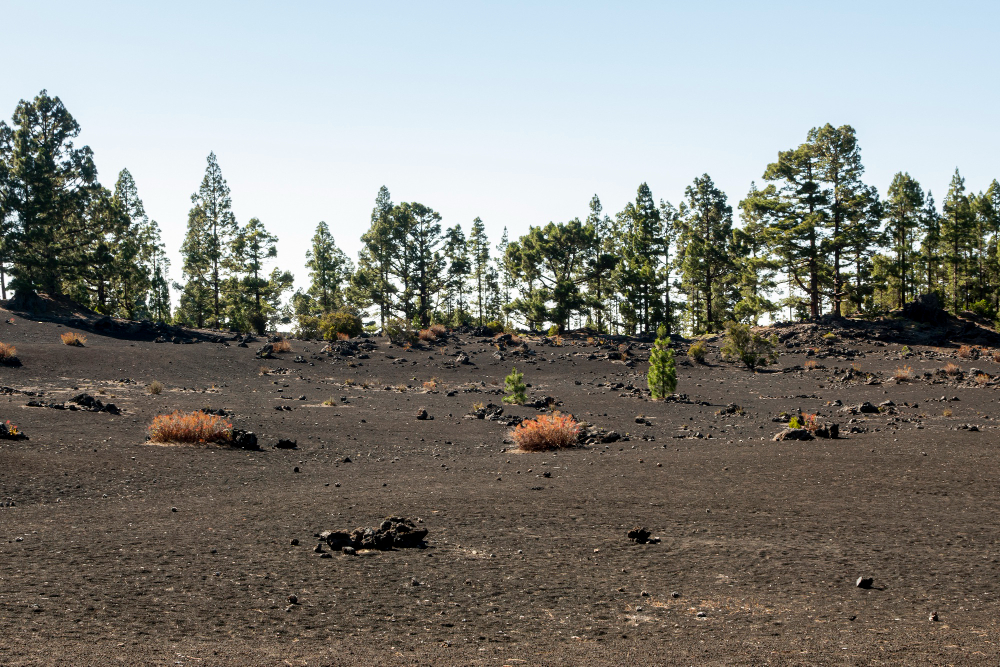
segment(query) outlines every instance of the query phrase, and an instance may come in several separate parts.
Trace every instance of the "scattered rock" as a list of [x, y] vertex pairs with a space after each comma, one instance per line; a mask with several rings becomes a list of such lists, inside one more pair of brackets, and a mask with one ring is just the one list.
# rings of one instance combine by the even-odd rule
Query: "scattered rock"
[[776, 442], [793, 440], [802, 441], [806, 441], [815, 439], [814, 435], [807, 429], [800, 429], [787, 428], [781, 432], [780, 432], [773, 437], [772, 441]]
[[255, 450], [259, 449], [257, 436], [253, 432], [240, 429], [233, 429], [230, 442], [232, 446], [242, 449]]
[[396, 548], [413, 548], [423, 546], [425, 537], [428, 533], [427, 529], [417, 528], [414, 522], [406, 518], [393, 516], [385, 518], [377, 528], [367, 527], [357, 528], [349, 534], [343, 531], [326, 531], [320, 534], [332, 550], [340, 550], [346, 553], [353, 554], [356, 549], [366, 549], [389, 550]]
[[426, 420], [433, 419], [429, 415], [426, 409], [420, 408], [417, 412], [415, 416], [416, 420]]
[[873, 587], [874, 579], [869, 577], [867, 578], [862, 576], [857, 579], [856, 583], [856, 587], [863, 589], [870, 589]]
[[255, 352], [255, 357], [261, 359], [271, 359], [275, 358], [273, 355], [273, 345], [270, 343], [266, 343]]
[[297, 449], [297, 441], [293, 440], [283, 439], [279, 439], [277, 443], [273, 446], [277, 449]]
[[648, 543], [652, 533], [647, 529], [640, 526], [636, 526], [627, 532], [627, 536], [630, 541], [640, 544]]

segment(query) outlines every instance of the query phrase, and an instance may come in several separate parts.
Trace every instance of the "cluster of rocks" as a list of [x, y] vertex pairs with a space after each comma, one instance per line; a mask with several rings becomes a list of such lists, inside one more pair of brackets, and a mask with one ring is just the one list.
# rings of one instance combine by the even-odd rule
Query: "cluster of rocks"
[[835, 439], [839, 438], [839, 424], [835, 423], [825, 423], [812, 428], [787, 428], [775, 435], [771, 440], [775, 442], [784, 441], [804, 441], [813, 440], [817, 438], [831, 439]]
[[87, 393], [83, 393], [69, 399], [68, 403], [45, 403], [41, 401], [32, 400], [27, 403], [27, 407], [40, 407], [54, 409], [75, 411], [80, 410], [94, 412], [104, 412], [115, 415], [121, 415], [121, 410], [113, 403], [105, 403], [99, 399]]
[[370, 359], [369, 353], [376, 348], [376, 344], [368, 339], [361, 340], [349, 339], [351, 340], [335, 341], [328, 343], [321, 349], [320, 353], [330, 357], [351, 357], [359, 359]]
[[317, 552], [322, 553], [323, 544], [334, 551], [341, 551], [351, 554], [359, 549], [382, 550], [381, 551], [405, 548], [416, 548], [424, 546], [428, 530], [417, 527], [415, 522], [407, 518], [395, 516], [385, 518], [378, 527], [360, 527], [350, 532], [335, 530], [325, 531], [316, 535], [322, 541], [316, 548]]
[[509, 415], [505, 416], [503, 406], [497, 404], [489, 403], [484, 405], [480, 404], [464, 417], [467, 419], [480, 419], [499, 423], [506, 426], [517, 426], [523, 421], [523, 417]]
[[660, 538], [652, 536], [651, 532], [647, 528], [640, 526], [635, 526], [626, 533], [627, 538], [634, 543], [639, 544], [656, 543], [660, 543]]

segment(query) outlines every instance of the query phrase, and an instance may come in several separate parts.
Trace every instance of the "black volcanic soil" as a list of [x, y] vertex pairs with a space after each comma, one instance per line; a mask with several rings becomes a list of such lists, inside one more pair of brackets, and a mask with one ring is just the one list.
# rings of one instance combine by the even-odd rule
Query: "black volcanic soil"
[[[74, 327], [0, 311], [0, 341], [16, 345], [21, 368], [0, 367], [0, 420], [16, 423], [30, 440], [0, 442], [0, 664], [327, 665], [773, 664], [824, 665], [999, 664], [1000, 524], [998, 362], [956, 357], [957, 343], [917, 325], [880, 330], [803, 325], [779, 329], [786, 352], [770, 371], [753, 374], [720, 361], [714, 340], [706, 364], [678, 368], [680, 401], [649, 402], [644, 381], [649, 346], [637, 342], [618, 360], [618, 346], [566, 336], [561, 346], [528, 337], [529, 354], [499, 353], [488, 338], [459, 334], [431, 347], [404, 350], [378, 337], [367, 357], [320, 354], [323, 343], [292, 341], [293, 351], [267, 361], [217, 334], [168, 331], [160, 344], [147, 329], [85, 322], [86, 348], [65, 347], [58, 336]], [[503, 378], [513, 364], [523, 371], [530, 398], [554, 397], [564, 411], [625, 439], [552, 453], [516, 453], [506, 442], [508, 426], [465, 417], [475, 403], [499, 403]], [[258, 434], [263, 451], [145, 444], [146, 428], [157, 413], [204, 408], [226, 409], [235, 426]], [[424, 549], [315, 554], [320, 531], [375, 526], [388, 515], [407, 516], [429, 531]], [[779, 413], [801, 410], [840, 424], [841, 439], [772, 443]], [[122, 414], [26, 406], [30, 401], [58, 405], [83, 392], [120, 407]], [[637, 524], [648, 528], [660, 543], [632, 544], [625, 533]], [[877, 413], [851, 415], [841, 409], [864, 402], [894, 402]], [[896, 384], [891, 375], [905, 365], [916, 379]], [[279, 437], [298, 441], [297, 450], [273, 449]], [[534, 416], [539, 411], [515, 406], [504, 415]], [[991, 333], [965, 328], [963, 335], [992, 341]], [[854, 586], [860, 575], [875, 579], [870, 590]], [[938, 372], [949, 362], [960, 366], [961, 375]], [[153, 380], [165, 385], [159, 396], [146, 391]], [[729, 403], [742, 410], [718, 416]], [[420, 407], [434, 419], [416, 420]], [[455, 363], [458, 351], [473, 363]]]

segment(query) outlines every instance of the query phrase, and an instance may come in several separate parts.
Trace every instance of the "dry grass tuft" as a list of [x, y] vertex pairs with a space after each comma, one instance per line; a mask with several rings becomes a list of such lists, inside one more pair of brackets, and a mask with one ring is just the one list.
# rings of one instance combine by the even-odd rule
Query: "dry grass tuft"
[[291, 352], [292, 348], [291, 344], [285, 340], [280, 340], [272, 343], [272, 348], [273, 352], [278, 353]]
[[953, 415], [953, 411], [950, 409], [947, 409], [943, 410], [942, 415], [947, 418], [949, 418]]
[[1000, 350], [994, 350], [991, 356], [993, 361], [999, 363], [1000, 363]]
[[956, 375], [961, 373], [961, 368], [956, 364], [949, 362], [942, 368], [946, 373], [950, 375]]
[[908, 381], [912, 380], [914, 376], [913, 370], [911, 366], [906, 365], [901, 368], [897, 368], [893, 375], [893, 376], [897, 382], [901, 382]]
[[980, 355], [980, 351], [978, 347], [962, 344], [957, 351], [957, 356], [964, 359], [978, 359]]
[[66, 332], [60, 336], [63, 344], [71, 346], [83, 347], [86, 342], [86, 336], [78, 334], [75, 332]]
[[212, 415], [199, 411], [187, 414], [176, 411], [168, 415], [160, 415], [155, 417], [148, 429], [151, 441], [163, 443], [171, 442], [184, 443], [195, 443], [228, 442], [232, 434], [232, 424], [217, 415]]
[[346, 341], [350, 339], [350, 338], [349, 334], [342, 332], [337, 332], [336, 335], [336, 339], [339, 341]]
[[158, 395], [162, 393], [164, 386], [160, 381], [154, 381], [148, 385], [148, 390], [150, 394], [154, 395]]
[[0, 364], [6, 364], [16, 359], [16, 348], [12, 345], [4, 343], [0, 343]]
[[324, 406], [333, 406], [338, 404], [339, 403], [335, 398], [331, 397], [322, 402], [323, 407]]
[[576, 444], [580, 430], [580, 424], [570, 415], [556, 412], [551, 415], [539, 415], [535, 419], [524, 421], [511, 431], [511, 436], [521, 451], [543, 451], [571, 447]]
[[818, 361], [813, 359], [810, 359], [804, 362], [804, 368], [808, 370], [812, 370], [817, 369], [820, 365]]
[[438, 386], [438, 382], [435, 378], [431, 378], [433, 379], [423, 382], [423, 389], [428, 392], [436, 390]]
[[979, 373], [975, 376], [975, 380], [980, 386], [984, 386], [990, 382], [992, 378], [988, 374], [984, 373]]

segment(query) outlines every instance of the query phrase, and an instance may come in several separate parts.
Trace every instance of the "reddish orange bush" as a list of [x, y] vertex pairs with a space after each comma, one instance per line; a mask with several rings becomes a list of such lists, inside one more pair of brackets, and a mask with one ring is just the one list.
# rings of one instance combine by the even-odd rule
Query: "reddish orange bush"
[[151, 441], [158, 442], [202, 443], [215, 442], [229, 442], [232, 432], [232, 424], [227, 422], [221, 417], [198, 411], [186, 414], [176, 411], [168, 415], [157, 415], [148, 429]]
[[946, 373], [950, 375], [956, 375], [961, 372], [961, 368], [957, 365], [953, 363], [949, 362], [942, 368]]
[[580, 430], [580, 424], [570, 415], [556, 412], [551, 415], [538, 415], [535, 419], [524, 421], [511, 431], [511, 435], [518, 448], [524, 451], [541, 451], [571, 447], [576, 444]]
[[345, 341], [350, 339], [350, 335], [344, 332], [336, 332], [336, 339], [339, 341]]
[[287, 352], [291, 352], [292, 350], [291, 344], [285, 340], [280, 340], [272, 343], [272, 351], [276, 353]]
[[67, 332], [59, 336], [65, 345], [83, 347], [86, 342], [86, 337], [75, 332]]
[[16, 357], [16, 348], [12, 345], [4, 343], [0, 343], [0, 363], [6, 363]]

